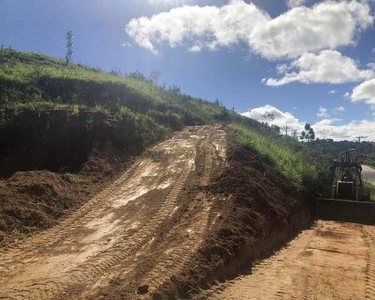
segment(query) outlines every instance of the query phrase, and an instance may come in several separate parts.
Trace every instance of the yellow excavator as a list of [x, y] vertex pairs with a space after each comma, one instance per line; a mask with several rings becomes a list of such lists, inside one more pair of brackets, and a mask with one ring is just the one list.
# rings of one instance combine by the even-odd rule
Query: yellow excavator
[[331, 186], [327, 189], [323, 198], [318, 198], [316, 204], [316, 216], [321, 219], [326, 219], [358, 222], [368, 224], [375, 224], [375, 202], [371, 201], [370, 194], [364, 187], [362, 176], [362, 168], [358, 158], [353, 156], [354, 150], [346, 152], [344, 156], [339, 160], [334, 161], [331, 167], [331, 176], [332, 182]]

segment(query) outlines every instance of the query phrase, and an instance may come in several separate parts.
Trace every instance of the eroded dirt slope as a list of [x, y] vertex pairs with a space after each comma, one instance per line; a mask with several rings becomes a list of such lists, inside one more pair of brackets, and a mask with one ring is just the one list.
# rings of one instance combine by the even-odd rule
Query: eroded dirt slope
[[88, 201], [100, 191], [116, 180], [117, 174], [121, 174], [131, 163], [131, 157], [122, 156], [109, 144], [102, 149], [98, 150], [94, 149], [83, 166], [81, 171], [77, 174], [65, 172], [56, 173], [48, 170], [20, 171], [14, 173], [10, 178], [0, 179], [0, 248], [10, 244], [16, 241], [43, 229], [49, 228], [56, 224], [59, 219], [69, 216], [72, 212]]
[[148, 150], [133, 166], [108, 188], [103, 191], [72, 215], [53, 228], [0, 252], [0, 299], [59, 299], [96, 298], [110, 295], [112, 290], [106, 286], [121, 286], [122, 294], [116, 293], [115, 297], [130, 298], [147, 297], [172, 276], [180, 271], [199, 246], [208, 227], [214, 220], [211, 210], [211, 200], [207, 198], [203, 188], [208, 184], [213, 169], [217, 170], [223, 167], [225, 160], [225, 132], [218, 127], [208, 127], [188, 128], [171, 139]]
[[317, 221], [313, 227], [303, 232], [287, 246], [269, 258], [256, 264], [249, 275], [245, 275], [219, 285], [203, 294], [200, 298], [217, 299], [300, 299], [304, 300], [313, 299], [336, 299], [340, 300], [359, 299], [375, 299], [375, 227], [351, 223], [342, 223], [330, 221]]

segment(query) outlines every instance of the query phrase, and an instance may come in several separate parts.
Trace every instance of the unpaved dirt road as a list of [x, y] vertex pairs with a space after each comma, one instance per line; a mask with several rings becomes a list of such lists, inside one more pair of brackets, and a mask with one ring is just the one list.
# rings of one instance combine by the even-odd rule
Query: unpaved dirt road
[[371, 183], [375, 185], [375, 169], [370, 167], [371, 166], [362, 165], [363, 175], [364, 180], [367, 182]]
[[231, 281], [221, 284], [210, 290], [205, 292], [205, 297], [211, 299], [294, 299], [298, 300], [323, 299], [351, 300], [356, 299], [375, 299], [375, 227], [351, 223], [343, 223], [328, 221], [317, 221], [312, 228], [304, 231], [287, 246], [269, 258], [260, 262], [253, 267], [252, 274], [241, 276]]
[[[78, 299], [95, 296], [96, 292], [114, 282], [121, 280], [134, 286], [147, 285], [150, 293], [179, 271], [198, 247], [212, 219], [210, 212], [211, 202], [199, 188], [208, 184], [211, 173], [223, 167], [226, 153], [225, 132], [218, 127], [208, 126], [206, 127], [191, 127], [149, 150], [125, 173], [114, 183], [69, 217], [53, 228], [41, 233], [7, 249], [0, 250], [0, 299]], [[143, 296], [134, 294], [134, 298]]]

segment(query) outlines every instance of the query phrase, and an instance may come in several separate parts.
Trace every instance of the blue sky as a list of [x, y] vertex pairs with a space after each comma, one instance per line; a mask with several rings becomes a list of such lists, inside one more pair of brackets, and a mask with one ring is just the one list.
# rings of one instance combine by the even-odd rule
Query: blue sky
[[74, 60], [107, 70], [118, 69], [126, 72], [138, 70], [147, 74], [154, 69], [162, 71], [160, 82], [169, 85], [178, 84], [185, 93], [211, 100], [220, 99], [227, 107], [234, 108], [239, 112], [247, 112], [248, 116], [262, 120], [263, 113], [271, 111], [276, 117], [272, 122], [281, 126], [288, 125], [291, 129], [299, 130], [305, 121], [314, 124], [320, 137], [333, 137], [337, 139], [352, 139], [362, 133], [375, 140], [374, 106], [375, 102], [375, 63], [375, 39], [373, 21], [375, 6], [372, 1], [256, 0], [252, 1], [172, 0], [64, 0], [0, 0], [0, 43], [18, 50], [40, 52], [59, 57], [65, 56], [65, 32], [72, 29], [75, 35]]

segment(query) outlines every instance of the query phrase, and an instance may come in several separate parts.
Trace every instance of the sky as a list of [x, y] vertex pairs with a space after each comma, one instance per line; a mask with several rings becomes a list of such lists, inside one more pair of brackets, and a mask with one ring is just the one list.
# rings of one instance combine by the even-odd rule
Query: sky
[[153, 70], [161, 71], [160, 82], [168, 86], [177, 85], [181, 87], [182, 92], [212, 101], [219, 99], [226, 106], [249, 117], [288, 129], [289, 135], [294, 131], [300, 132], [306, 122], [311, 123], [319, 138], [333, 138], [337, 140], [355, 140], [356, 136], [368, 136], [367, 140], [375, 140], [375, 30], [374, 26], [375, 4], [373, 0], [350, 0], [325, 1], [303, 0], [121, 0], [0, 0], [0, 43], [21, 51], [39, 52], [58, 57], [65, 57], [65, 35], [68, 30], [74, 30], [74, 61], [99, 67], [105, 71], [118, 70], [129, 72], [138, 70], [148, 75]]

